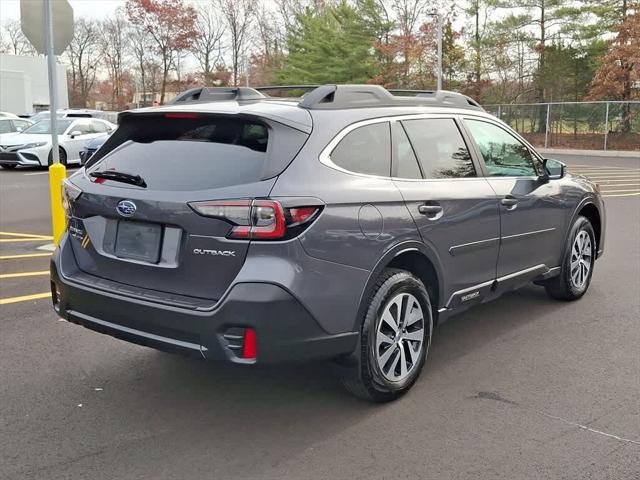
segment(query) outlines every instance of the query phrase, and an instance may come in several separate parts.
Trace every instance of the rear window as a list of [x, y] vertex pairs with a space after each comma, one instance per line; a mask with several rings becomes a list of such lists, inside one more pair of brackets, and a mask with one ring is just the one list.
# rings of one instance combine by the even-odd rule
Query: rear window
[[[278, 175], [293, 158], [307, 138], [306, 134], [280, 124], [270, 125], [257, 120], [181, 113], [131, 117], [124, 120], [121, 125], [98, 153], [99, 157], [91, 163], [91, 169], [110, 169], [142, 176], [149, 188], [172, 190], [193, 190], [215, 188], [255, 182]], [[275, 155], [271, 144], [277, 141], [281, 148]]]

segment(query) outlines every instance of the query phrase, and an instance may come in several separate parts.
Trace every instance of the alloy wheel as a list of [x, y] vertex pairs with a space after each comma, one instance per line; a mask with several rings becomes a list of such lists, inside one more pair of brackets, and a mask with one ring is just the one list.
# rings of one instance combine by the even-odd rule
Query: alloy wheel
[[384, 309], [376, 331], [376, 342], [375, 351], [377, 364], [384, 377], [388, 380], [396, 382], [402, 381], [408, 377], [417, 366], [420, 360], [425, 339], [425, 322], [422, 307], [416, 297], [408, 293], [401, 293], [390, 299]]
[[592, 264], [592, 244], [591, 239], [587, 231], [581, 229], [576, 236], [572, 248], [570, 264], [570, 275], [572, 284], [575, 288], [582, 289], [586, 284]]

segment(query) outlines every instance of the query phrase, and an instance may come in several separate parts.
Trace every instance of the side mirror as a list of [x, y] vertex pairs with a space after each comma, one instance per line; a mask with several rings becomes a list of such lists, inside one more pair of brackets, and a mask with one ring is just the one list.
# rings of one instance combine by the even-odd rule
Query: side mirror
[[554, 180], [563, 178], [565, 176], [566, 166], [564, 163], [557, 160], [544, 158], [543, 161], [543, 165], [544, 173], [540, 176], [547, 180]]
[[75, 130], [70, 133], [70, 136], [72, 139], [83, 134], [81, 133], [83, 132]]

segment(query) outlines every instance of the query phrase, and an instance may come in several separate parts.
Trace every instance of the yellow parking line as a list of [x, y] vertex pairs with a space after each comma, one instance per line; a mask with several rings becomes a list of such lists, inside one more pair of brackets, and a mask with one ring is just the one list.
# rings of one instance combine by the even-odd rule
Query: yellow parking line
[[17, 237], [30, 238], [35, 238], [45, 240], [51, 240], [54, 238], [51, 236], [25, 233], [7, 232], [0, 232], [0, 235]]
[[42, 257], [47, 257], [53, 255], [51, 254], [53, 253], [50, 252], [46, 253], [36, 253], [28, 254], [6, 255], [0, 255], [0, 260], [19, 259], [25, 258]]
[[51, 296], [51, 292], [42, 293], [22, 296], [0, 299], [0, 305], [22, 302], [32, 300], [47, 298]]
[[0, 238], [0, 242], [3, 243], [9, 243], [14, 242], [12, 243], [27, 242], [46, 242], [51, 241], [51, 239], [45, 238], [35, 238], [27, 237], [29, 238], [24, 237], [26, 238]]
[[24, 272], [4, 274], [0, 274], [0, 279], [15, 278], [34, 276], [40, 276], [49, 275], [49, 270], [44, 270], [46, 271], [40, 271]]

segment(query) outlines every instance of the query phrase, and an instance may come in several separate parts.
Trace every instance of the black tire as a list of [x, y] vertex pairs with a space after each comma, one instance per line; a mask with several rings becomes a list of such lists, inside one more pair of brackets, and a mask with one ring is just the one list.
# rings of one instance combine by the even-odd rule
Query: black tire
[[[561, 271], [560, 275], [548, 281], [545, 285], [546, 292], [550, 297], [558, 300], [569, 301], [577, 300], [585, 294], [589, 287], [593, 273], [597, 248], [594, 230], [589, 220], [585, 217], [579, 216], [572, 226], [565, 247], [564, 257], [562, 260]], [[591, 247], [591, 252], [589, 270], [582, 284], [578, 284], [572, 279], [571, 264], [574, 253], [574, 245], [578, 236], [582, 234], [581, 232], [585, 232], [589, 239]]]
[[[355, 365], [342, 371], [342, 383], [348, 391], [356, 396], [369, 401], [378, 402], [388, 402], [396, 399], [408, 391], [418, 378], [422, 370], [429, 349], [433, 328], [433, 318], [429, 296], [422, 281], [407, 271], [396, 269], [386, 269], [378, 279], [369, 298], [367, 308], [362, 323], [359, 349], [356, 353], [359, 357]], [[409, 371], [407, 377], [397, 382], [391, 381], [385, 377], [378, 364], [376, 357], [376, 333], [384, 311], [391, 301], [402, 293], [409, 293], [419, 302], [422, 312], [423, 338], [419, 357]], [[394, 346], [388, 348], [398, 348]]]
[[[61, 164], [65, 166], [67, 165], [67, 158], [66, 151], [61, 147], [59, 147], [59, 159]], [[53, 163], [53, 155], [51, 150], [48, 156], [48, 166], [51, 166]]]
[[0, 164], [0, 166], [4, 169], [11, 170], [16, 168], [18, 166], [15, 164]]

